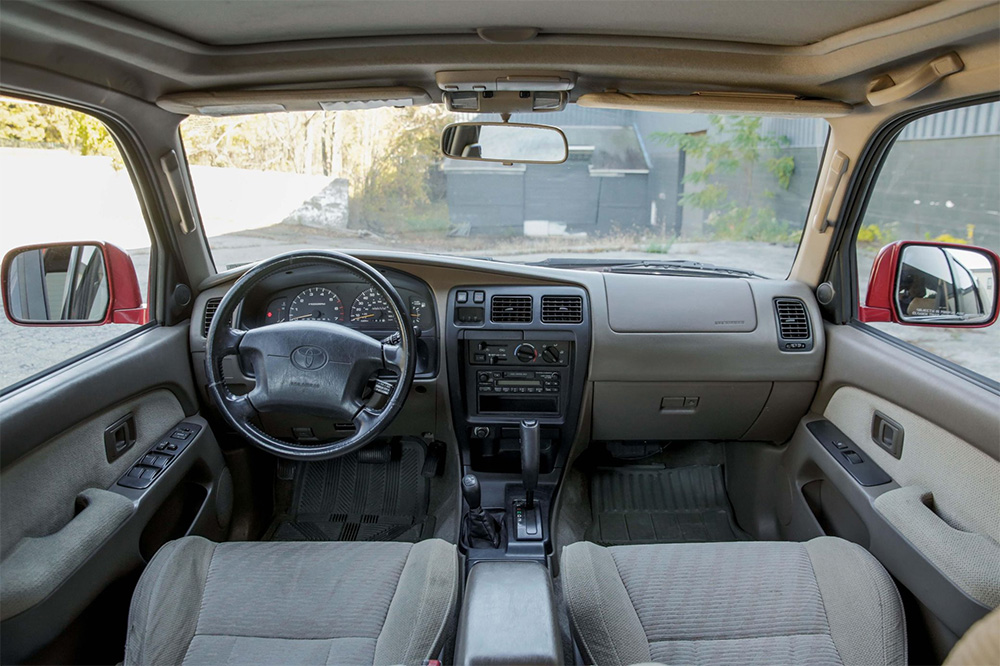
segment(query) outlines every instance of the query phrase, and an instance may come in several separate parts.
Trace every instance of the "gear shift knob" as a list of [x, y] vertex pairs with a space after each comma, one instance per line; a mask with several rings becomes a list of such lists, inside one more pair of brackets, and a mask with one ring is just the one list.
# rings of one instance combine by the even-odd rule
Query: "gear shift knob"
[[475, 475], [469, 474], [463, 477], [461, 481], [462, 494], [471, 511], [475, 511], [481, 508], [481, 489], [479, 481]]

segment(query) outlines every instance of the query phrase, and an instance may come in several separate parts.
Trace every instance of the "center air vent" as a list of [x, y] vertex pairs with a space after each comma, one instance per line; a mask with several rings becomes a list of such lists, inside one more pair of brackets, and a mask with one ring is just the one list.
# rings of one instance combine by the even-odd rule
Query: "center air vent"
[[532, 319], [532, 296], [493, 296], [491, 300], [491, 321], [495, 323], [530, 323]]
[[779, 348], [788, 351], [807, 351], [812, 348], [812, 338], [808, 314], [804, 303], [798, 299], [786, 298], [782, 299], [775, 299], [774, 304], [779, 334]]
[[205, 307], [203, 329], [203, 335], [207, 337], [212, 320], [221, 302], [221, 298], [215, 297], [207, 300]]
[[582, 323], [582, 298], [578, 296], [564, 296], [544, 295], [541, 300], [541, 322], [549, 324], [577, 324]]

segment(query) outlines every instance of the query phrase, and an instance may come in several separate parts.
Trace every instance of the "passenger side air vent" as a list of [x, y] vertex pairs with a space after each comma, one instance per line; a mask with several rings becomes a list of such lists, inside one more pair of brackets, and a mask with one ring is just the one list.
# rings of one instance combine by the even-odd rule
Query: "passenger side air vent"
[[205, 306], [203, 329], [203, 335], [207, 337], [212, 320], [221, 302], [221, 298], [219, 297], [209, 298]]
[[812, 347], [812, 338], [809, 318], [804, 302], [798, 299], [784, 298], [774, 300], [775, 313], [777, 321], [779, 336], [779, 347], [785, 351], [809, 351]]
[[548, 324], [577, 324], [582, 323], [582, 298], [578, 296], [562, 296], [546, 295], [541, 297], [541, 322]]
[[532, 296], [493, 296], [491, 300], [491, 321], [495, 323], [530, 323], [532, 319]]

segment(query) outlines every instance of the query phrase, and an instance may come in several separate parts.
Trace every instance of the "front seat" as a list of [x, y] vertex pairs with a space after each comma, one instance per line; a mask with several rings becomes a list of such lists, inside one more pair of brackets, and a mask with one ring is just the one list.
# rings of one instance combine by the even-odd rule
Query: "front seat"
[[894, 584], [879, 562], [862, 547], [837, 538], [821, 537], [805, 543], [757, 542], [638, 545], [606, 548], [584, 541], [565, 546], [562, 555], [562, 584], [574, 635], [588, 664], [633, 664], [649, 662], [696, 664], [906, 664], [906, 639], [902, 603]]
[[452, 631], [459, 590], [458, 561], [455, 546], [437, 538], [413, 544], [390, 542], [236, 542], [216, 544], [200, 537], [187, 537], [164, 545], [145, 569], [131, 603], [125, 659], [126, 665], [167, 664], [418, 664], [437, 657]]

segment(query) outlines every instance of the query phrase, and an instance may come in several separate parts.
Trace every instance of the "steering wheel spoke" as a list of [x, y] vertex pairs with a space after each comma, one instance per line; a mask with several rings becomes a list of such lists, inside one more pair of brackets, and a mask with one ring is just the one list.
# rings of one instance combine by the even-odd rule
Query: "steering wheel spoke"
[[363, 406], [355, 415], [352, 422], [356, 429], [356, 436], [363, 435], [371, 431], [377, 424], [380, 419], [381, 414], [372, 410], [366, 406]]
[[247, 330], [237, 329], [227, 325], [220, 333], [218, 338], [216, 350], [219, 356], [231, 355], [237, 353], [240, 345], [247, 332]]
[[257, 410], [253, 405], [248, 395], [229, 395], [224, 398], [226, 407], [234, 417], [245, 423], [251, 423], [253, 418], [257, 416]]

